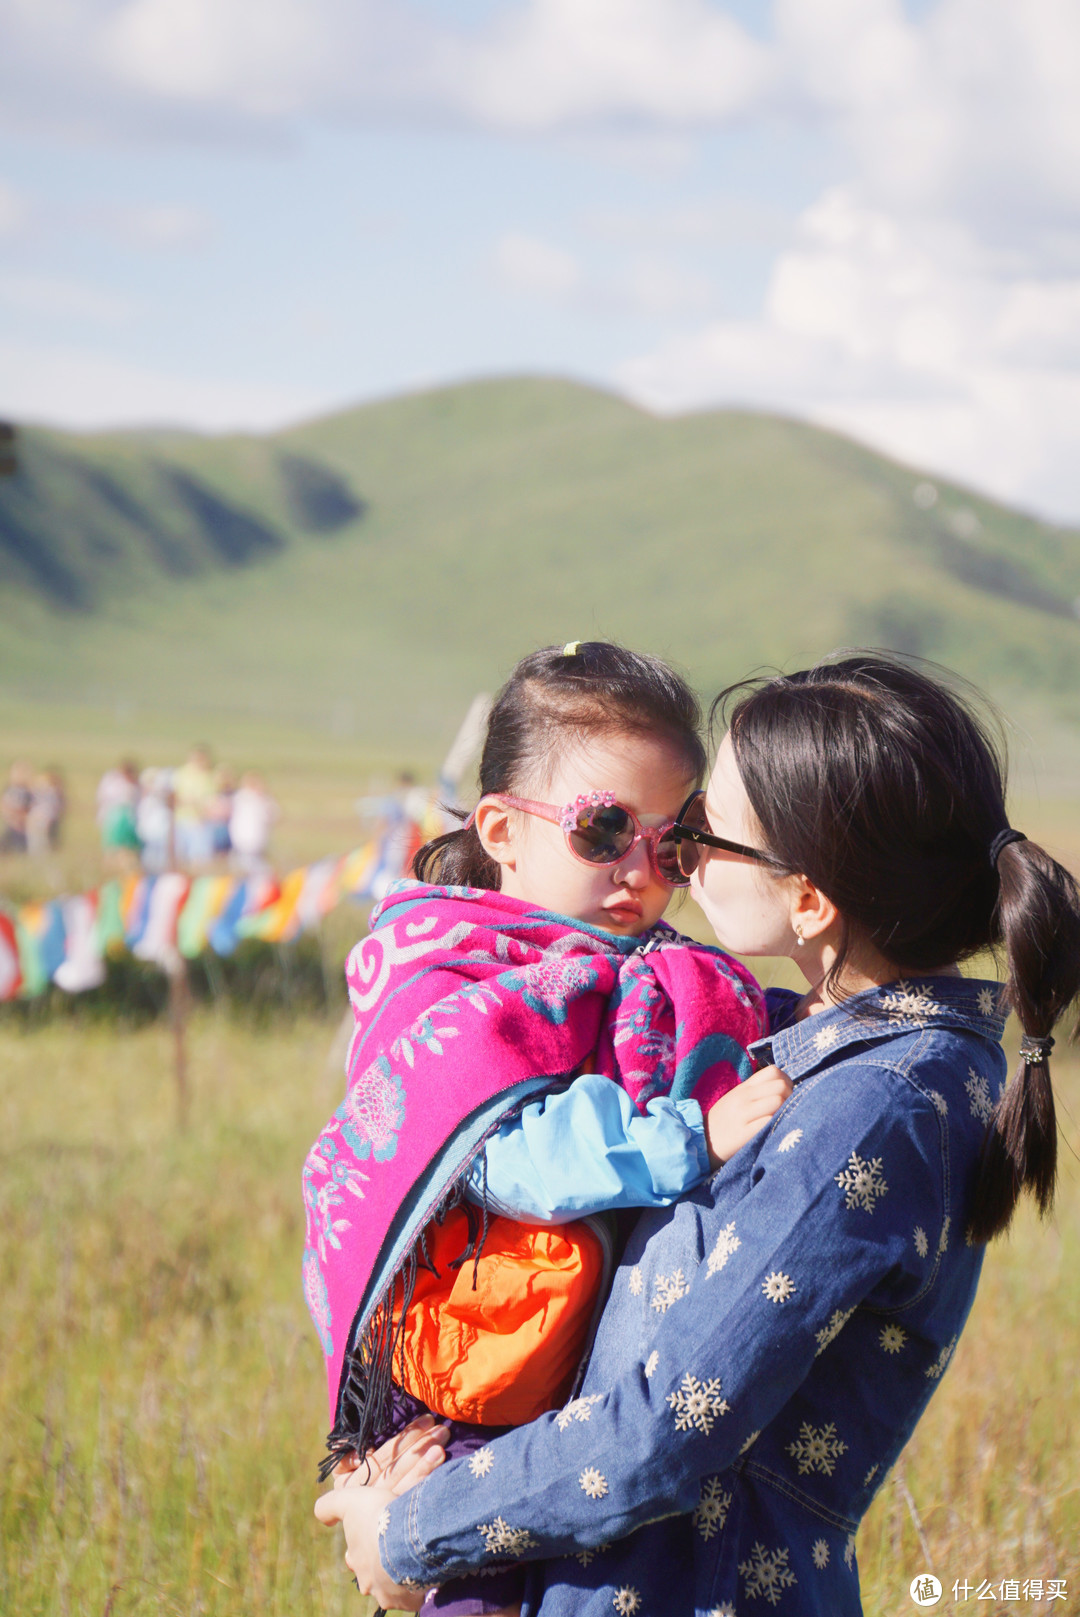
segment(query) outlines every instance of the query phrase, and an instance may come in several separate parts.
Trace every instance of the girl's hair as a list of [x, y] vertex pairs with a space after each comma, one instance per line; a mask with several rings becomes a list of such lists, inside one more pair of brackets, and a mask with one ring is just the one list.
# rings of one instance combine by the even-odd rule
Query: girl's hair
[[[499, 693], [490, 714], [479, 769], [480, 795], [503, 792], [517, 794], [549, 777], [567, 746], [583, 737], [620, 733], [640, 734], [667, 740], [685, 755], [688, 782], [699, 783], [706, 765], [699, 703], [688, 685], [661, 660], [608, 642], [575, 642], [564, 648], [546, 647], [522, 658]], [[498, 890], [501, 868], [485, 853], [474, 825], [438, 836], [422, 846], [413, 860], [413, 872], [419, 880]]]
[[[933, 973], [987, 949], [1002, 950], [1009, 970], [1005, 996], [1027, 1036], [1044, 1040], [1080, 991], [1080, 894], [1073, 876], [1031, 840], [1012, 840], [991, 859], [994, 842], [1006, 826], [1004, 749], [957, 691], [906, 661], [873, 652], [857, 652], [794, 674], [745, 681], [721, 693], [712, 711], [726, 713], [739, 772], [777, 871], [803, 874], [833, 900], [844, 922], [839, 955], [828, 976], [835, 985], [853, 949], [867, 941], [902, 973]], [[970, 1228], [972, 1239], [984, 1241], [1007, 1228], [1022, 1189], [1030, 1189], [1044, 1215], [1054, 1200], [1057, 1145], [1054, 1099], [1045, 1052], [1039, 1061], [1021, 1060], [1014, 1080], [998, 1102], [984, 1148]]]

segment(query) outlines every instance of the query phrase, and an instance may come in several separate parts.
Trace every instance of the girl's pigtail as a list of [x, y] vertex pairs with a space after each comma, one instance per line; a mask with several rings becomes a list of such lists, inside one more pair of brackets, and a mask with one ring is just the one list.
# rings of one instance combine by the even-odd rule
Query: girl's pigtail
[[[420, 847], [412, 860], [412, 873], [419, 881], [447, 886], [460, 886], [498, 891], [500, 884], [500, 868], [484, 851], [474, 825], [469, 824], [431, 839]], [[460, 810], [450, 809], [450, 813], [465, 815]]]
[[971, 1239], [982, 1243], [1007, 1229], [1021, 1193], [1029, 1189], [1044, 1217], [1053, 1206], [1057, 1163], [1057, 1129], [1049, 1060], [1054, 1026], [1080, 994], [1080, 891], [1073, 876], [1038, 845], [1020, 838], [1002, 847], [997, 859], [1000, 888], [998, 916], [1008, 963], [1007, 999], [1024, 1032], [1019, 1067], [996, 1108], [985, 1143], [970, 1226]]

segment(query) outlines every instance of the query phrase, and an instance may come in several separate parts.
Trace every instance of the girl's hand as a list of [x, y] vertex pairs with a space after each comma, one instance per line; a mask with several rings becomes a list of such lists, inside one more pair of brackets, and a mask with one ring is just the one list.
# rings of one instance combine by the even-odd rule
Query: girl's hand
[[380, 1526], [383, 1513], [397, 1496], [414, 1486], [442, 1462], [450, 1431], [431, 1416], [422, 1416], [369, 1456], [370, 1472], [357, 1458], [340, 1463], [335, 1472], [333, 1489], [316, 1500], [315, 1515], [327, 1527], [339, 1522], [344, 1528], [346, 1543], [345, 1563], [356, 1578], [360, 1593], [372, 1595], [385, 1610], [418, 1611], [425, 1592], [397, 1586], [384, 1570], [379, 1553]]
[[769, 1066], [754, 1074], [721, 1097], [709, 1110], [705, 1117], [705, 1131], [711, 1166], [714, 1170], [728, 1160], [769, 1121], [792, 1092], [792, 1085], [786, 1074], [775, 1066]]
[[333, 1470], [334, 1487], [383, 1485], [391, 1487], [395, 1495], [407, 1491], [443, 1461], [444, 1448], [449, 1438], [449, 1427], [432, 1414], [428, 1413], [413, 1420], [396, 1435], [368, 1454], [364, 1462], [356, 1452], [344, 1457]]

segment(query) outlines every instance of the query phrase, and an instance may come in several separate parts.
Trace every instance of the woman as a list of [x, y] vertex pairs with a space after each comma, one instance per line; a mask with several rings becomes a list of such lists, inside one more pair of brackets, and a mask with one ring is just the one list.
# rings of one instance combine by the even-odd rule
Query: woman
[[[617, 1273], [580, 1399], [496, 1440], [470, 1462], [444, 1465], [395, 1503], [394, 1490], [438, 1461], [437, 1439], [424, 1435], [391, 1485], [342, 1486], [319, 1502], [320, 1520], [344, 1520], [353, 1570], [386, 1606], [417, 1606], [416, 1590], [507, 1558], [533, 1561], [525, 1615], [726, 1613], [760, 1608], [843, 1617], [860, 1612], [855, 1529], [947, 1367], [975, 1294], [985, 1241], [1007, 1228], [1021, 1190], [1030, 1189], [1044, 1213], [1054, 1197], [1056, 1134], [1048, 1060], [1053, 1026], [1080, 990], [1080, 896], [1069, 873], [1006, 824], [1001, 766], [980, 726], [956, 697], [924, 674], [869, 653], [740, 688], [707, 794], [683, 815], [695, 895], [725, 946], [745, 955], [792, 955], [810, 983], [808, 994], [771, 993], [771, 1033], [754, 1054], [788, 1072], [794, 1092], [772, 1121], [704, 1187], [670, 1209], [643, 1214]], [[1000, 944], [1009, 964], [1007, 985], [960, 977], [957, 963]], [[1009, 1007], [1024, 1027], [1021, 1066], [1008, 1089], [1000, 1036]]]

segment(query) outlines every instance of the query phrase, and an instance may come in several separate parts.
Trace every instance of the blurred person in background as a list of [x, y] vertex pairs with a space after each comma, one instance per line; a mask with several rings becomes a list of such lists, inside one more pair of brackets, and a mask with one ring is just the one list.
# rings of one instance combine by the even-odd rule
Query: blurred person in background
[[27, 819], [33, 800], [32, 786], [34, 773], [30, 765], [23, 761], [17, 760], [10, 765], [8, 783], [0, 797], [0, 853], [20, 853], [27, 851]]
[[225, 858], [231, 850], [231, 839], [230, 826], [233, 804], [237, 789], [236, 777], [232, 769], [222, 766], [218, 773], [216, 790], [206, 803], [205, 818], [208, 829], [211, 856], [215, 858]]
[[140, 792], [138, 765], [130, 758], [126, 758], [105, 772], [98, 784], [96, 795], [96, 815], [103, 851], [107, 858], [123, 863], [139, 853], [141, 845], [136, 826], [136, 821]]
[[[355, 806], [362, 818], [374, 820], [373, 835], [379, 846], [379, 861], [387, 881], [403, 875], [409, 867], [412, 858], [426, 837], [445, 829], [437, 815], [433, 813], [432, 791], [417, 784], [415, 775], [409, 769], [398, 773], [393, 791], [383, 796], [370, 796], [358, 799]], [[376, 897], [384, 893], [376, 888]]]
[[210, 817], [211, 805], [218, 791], [218, 781], [210, 748], [204, 744], [198, 744], [191, 749], [186, 763], [174, 772], [172, 779], [175, 849], [176, 859], [181, 865], [196, 866], [207, 863], [213, 855], [213, 831]]
[[249, 875], [260, 874], [267, 870], [267, 855], [271, 832], [280, 812], [277, 802], [268, 792], [262, 777], [256, 772], [247, 770], [242, 777], [239, 788], [232, 797], [228, 828], [231, 868], [239, 874]]
[[62, 773], [55, 768], [49, 768], [37, 775], [32, 788], [32, 798], [26, 821], [27, 848], [32, 855], [41, 856], [59, 847], [63, 820], [66, 810], [66, 797]]
[[170, 868], [174, 861], [172, 772], [166, 769], [148, 768], [142, 771], [139, 783], [141, 789], [136, 809], [135, 828], [141, 851], [142, 866], [148, 874], [158, 874]]

